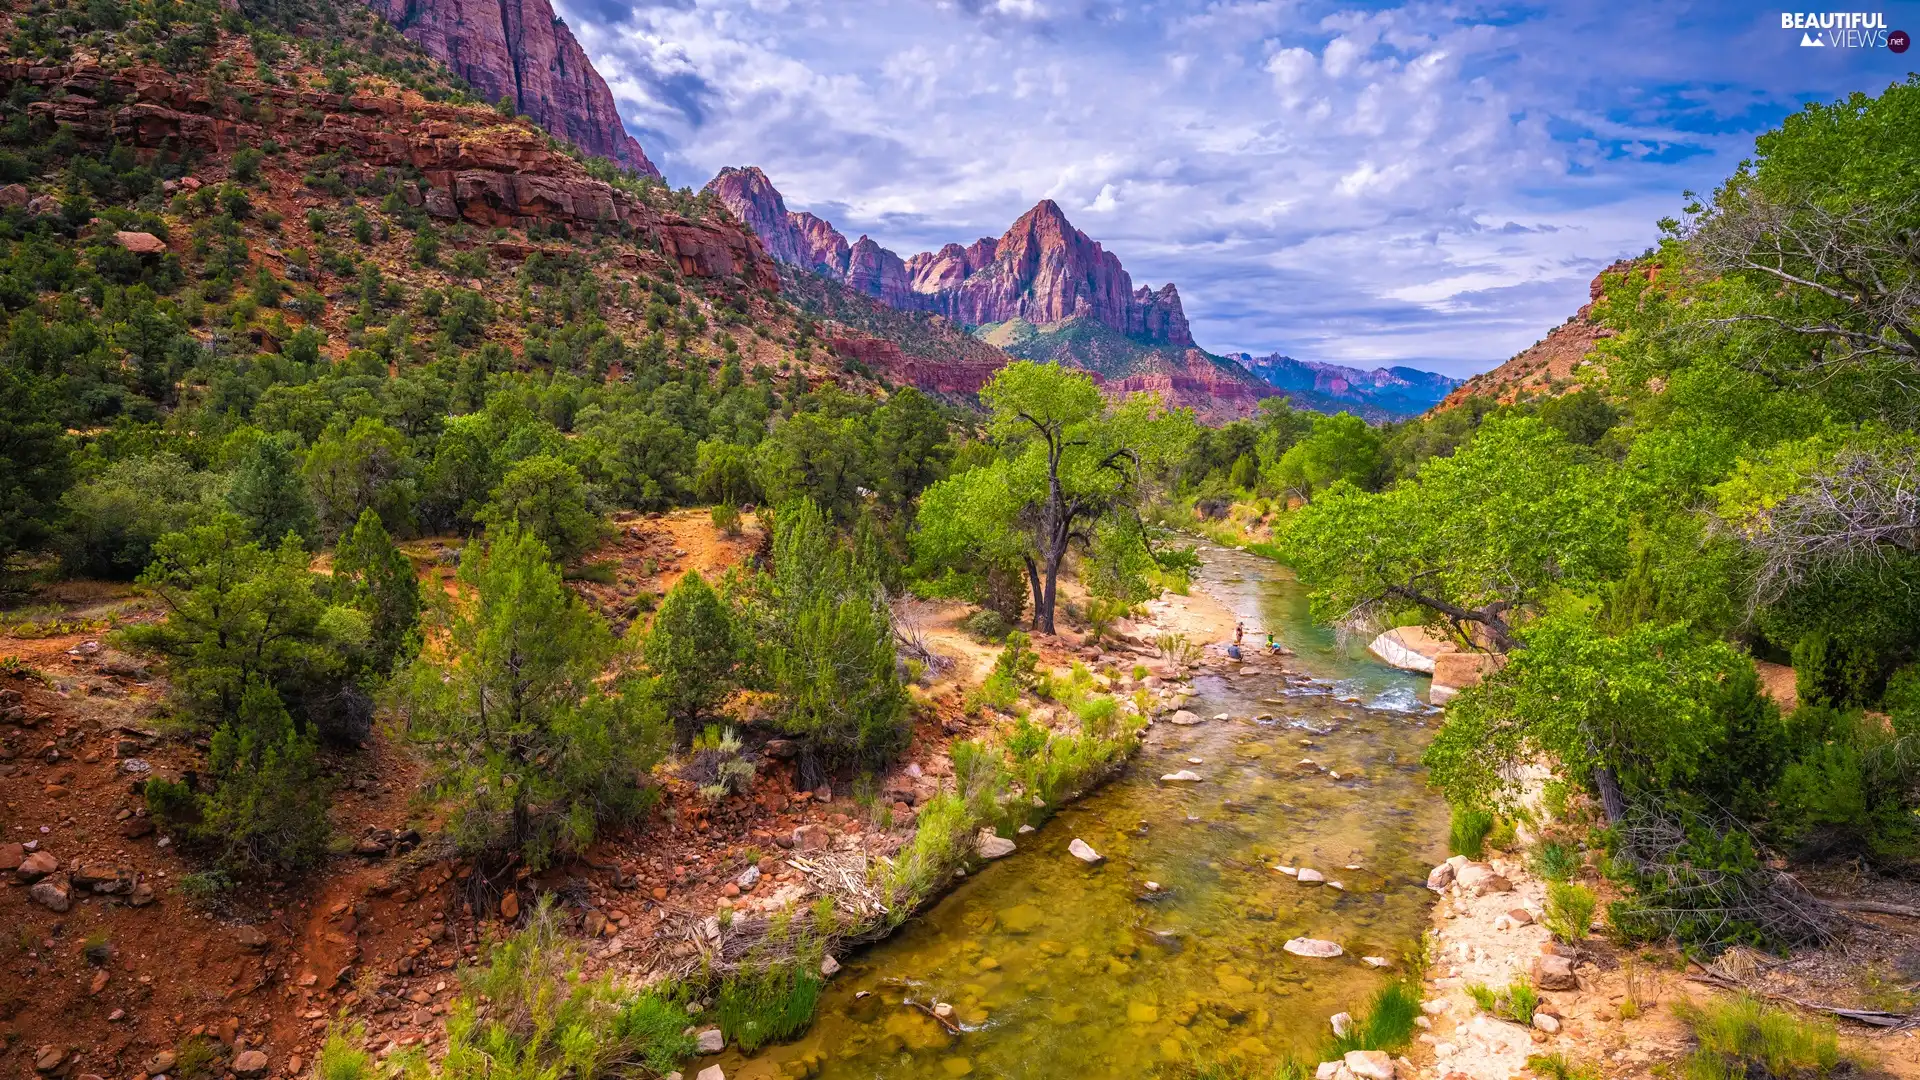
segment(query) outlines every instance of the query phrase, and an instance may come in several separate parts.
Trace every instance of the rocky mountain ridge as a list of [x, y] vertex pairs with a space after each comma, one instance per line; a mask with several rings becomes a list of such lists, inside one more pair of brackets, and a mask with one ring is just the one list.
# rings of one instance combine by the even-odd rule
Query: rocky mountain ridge
[[657, 180], [662, 176], [636, 140], [625, 129], [607, 84], [548, 0], [365, 0], [368, 6], [409, 39], [468, 82], [488, 102], [509, 98], [518, 110], [557, 137], [567, 139], [586, 152], [608, 158]]
[[1545, 337], [1498, 366], [1466, 380], [1448, 394], [1436, 408], [1445, 409], [1458, 406], [1472, 397], [1487, 397], [1506, 403], [1569, 392], [1579, 389], [1574, 373], [1591, 358], [1598, 343], [1616, 333], [1593, 319], [1594, 306], [1603, 298], [1608, 280], [1630, 274], [1641, 274], [1652, 280], [1661, 269], [1657, 263], [1621, 259], [1602, 270], [1589, 285], [1589, 301]]
[[1186, 348], [1194, 345], [1176, 286], [1136, 288], [1117, 256], [1073, 226], [1055, 201], [1042, 199], [998, 238], [983, 237], [966, 246], [954, 243], [904, 259], [865, 236], [851, 243], [824, 218], [788, 210], [783, 197], [759, 167], [725, 167], [704, 189], [755, 230], [775, 258], [831, 277], [892, 307], [936, 313], [965, 326], [976, 326], [1021, 320], [1044, 326], [1084, 316], [1146, 344]]

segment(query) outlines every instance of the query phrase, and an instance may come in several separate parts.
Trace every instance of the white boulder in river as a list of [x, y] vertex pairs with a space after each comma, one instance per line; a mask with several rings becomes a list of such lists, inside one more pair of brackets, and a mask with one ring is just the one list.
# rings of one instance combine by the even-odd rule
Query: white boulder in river
[[1173, 773], [1165, 774], [1159, 778], [1162, 782], [1177, 783], [1195, 783], [1203, 780], [1200, 775], [1191, 770], [1181, 770]]
[[1103, 861], [1103, 857], [1082, 839], [1074, 838], [1069, 844], [1069, 852], [1076, 858], [1088, 864], [1096, 864]]
[[1330, 941], [1300, 937], [1288, 940], [1283, 946], [1285, 952], [1295, 955], [1314, 958], [1331, 958], [1343, 955], [1344, 949], [1338, 944]]
[[997, 859], [1013, 853], [1016, 848], [1014, 841], [999, 836], [989, 829], [982, 829], [978, 835], [976, 841], [976, 850], [985, 859]]
[[1181, 709], [1172, 714], [1170, 721], [1173, 725], [1184, 726], [1190, 726], [1199, 724], [1203, 722], [1197, 714], [1185, 709]]

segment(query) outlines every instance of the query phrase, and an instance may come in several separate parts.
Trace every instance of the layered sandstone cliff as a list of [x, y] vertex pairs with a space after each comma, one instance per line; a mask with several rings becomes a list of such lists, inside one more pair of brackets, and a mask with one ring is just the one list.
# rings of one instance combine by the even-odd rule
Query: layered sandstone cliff
[[547, 0], [366, 0], [367, 4], [404, 35], [463, 78], [488, 102], [508, 97], [521, 112], [552, 133], [593, 154], [609, 158], [657, 179], [661, 174], [624, 127], [607, 84]]
[[341, 95], [277, 86], [250, 87], [252, 98], [245, 109], [232, 95], [211, 98], [202, 82], [187, 80], [155, 66], [48, 65], [22, 60], [0, 63], [0, 92], [24, 82], [40, 91], [27, 112], [64, 126], [84, 143], [222, 155], [272, 140], [303, 157], [342, 152], [346, 179], [371, 181], [383, 169], [406, 170], [424, 182], [403, 184], [401, 193], [434, 216], [490, 226], [553, 222], [586, 229], [617, 229], [644, 241], [648, 256], [668, 261], [682, 274], [697, 277], [739, 276], [755, 288], [778, 289], [778, 270], [753, 235], [722, 214], [696, 219], [593, 178], [578, 160], [550, 148], [544, 136], [520, 122], [503, 122], [488, 110], [431, 103], [413, 92]]

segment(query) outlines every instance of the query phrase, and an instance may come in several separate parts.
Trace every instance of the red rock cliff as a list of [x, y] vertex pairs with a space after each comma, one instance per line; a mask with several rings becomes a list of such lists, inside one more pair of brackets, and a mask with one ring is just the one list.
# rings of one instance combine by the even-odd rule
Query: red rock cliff
[[366, 0], [369, 6], [393, 26], [472, 85], [488, 102], [509, 96], [520, 110], [554, 135], [569, 140], [587, 152], [612, 159], [657, 179], [661, 174], [624, 127], [606, 83], [548, 0]]

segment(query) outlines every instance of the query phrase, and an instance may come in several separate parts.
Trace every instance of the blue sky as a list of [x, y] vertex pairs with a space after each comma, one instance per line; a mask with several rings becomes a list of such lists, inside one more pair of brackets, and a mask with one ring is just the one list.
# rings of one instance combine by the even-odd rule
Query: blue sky
[[[557, 5], [611, 85], [628, 125], [675, 186], [700, 186], [724, 165], [760, 164], [795, 209], [811, 210], [903, 254], [995, 234], [1041, 198], [1056, 199], [1076, 225], [1118, 254], [1138, 285], [1177, 281], [1197, 339], [1207, 348], [1359, 364], [1402, 363], [1463, 376], [1502, 361], [1574, 313], [1599, 267], [1654, 244], [1658, 218], [1677, 212], [1683, 190], [1709, 191], [1751, 149], [1754, 136], [1806, 102], [1878, 90], [1920, 68], [1920, 51], [1803, 47], [1772, 4], [1631, 0], [1361, 4], [1290, 0], [663, 0], [561, 0]], [[1854, 3], [1896, 28], [1920, 33], [1920, 2]]]

